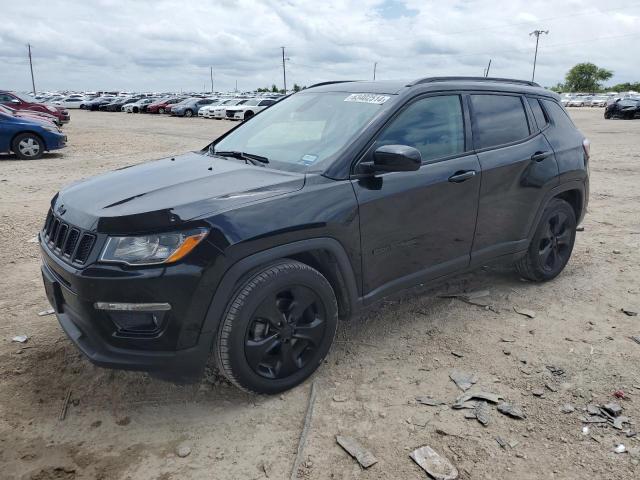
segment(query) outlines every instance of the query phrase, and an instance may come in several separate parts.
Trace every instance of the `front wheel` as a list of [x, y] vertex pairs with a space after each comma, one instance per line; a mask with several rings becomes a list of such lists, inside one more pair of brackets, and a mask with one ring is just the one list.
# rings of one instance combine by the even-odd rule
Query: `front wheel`
[[192, 117], [193, 115], [193, 111], [189, 109], [188, 109], [184, 112], [184, 116], [187, 117]]
[[34, 134], [29, 133], [25, 133], [17, 136], [12, 143], [12, 149], [17, 158], [27, 160], [38, 159], [43, 155], [45, 148], [44, 143], [40, 137]]
[[336, 331], [338, 313], [336, 297], [330, 284], [322, 274], [308, 265], [292, 260], [285, 259], [259, 271], [242, 284], [231, 299], [217, 336], [215, 348], [218, 366], [224, 375], [238, 387], [246, 391], [263, 394], [273, 394], [287, 390], [301, 383], [315, 371], [329, 351]]
[[165, 113], [165, 109], [161, 107], [161, 108], [158, 109], [158, 113], [160, 114], [164, 114]]
[[516, 269], [523, 278], [537, 282], [548, 281], [559, 275], [569, 261], [574, 246], [576, 231], [576, 215], [570, 204], [561, 199], [554, 198], [545, 209], [540, 220], [535, 233], [525, 256], [516, 263]]

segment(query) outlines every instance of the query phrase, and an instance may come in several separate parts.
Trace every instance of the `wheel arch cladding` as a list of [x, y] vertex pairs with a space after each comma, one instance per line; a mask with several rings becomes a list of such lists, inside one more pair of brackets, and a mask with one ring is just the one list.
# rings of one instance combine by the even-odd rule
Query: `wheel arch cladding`
[[570, 204], [574, 211], [576, 220], [581, 219], [582, 207], [583, 209], [582, 192], [578, 189], [569, 189], [558, 194], [553, 198], [558, 198], [563, 200]]
[[291, 259], [297, 260], [308, 265], [317, 270], [328, 280], [334, 290], [338, 304], [340, 318], [346, 318], [354, 311], [359, 298], [354, 271], [348, 256], [342, 245], [335, 239], [326, 237], [303, 240], [279, 246], [252, 254], [234, 263], [224, 274], [214, 294], [205, 318], [202, 329], [202, 333], [216, 331], [226, 310], [229, 301], [237, 289], [240, 282], [246, 279], [247, 275], [254, 271], [278, 260]]

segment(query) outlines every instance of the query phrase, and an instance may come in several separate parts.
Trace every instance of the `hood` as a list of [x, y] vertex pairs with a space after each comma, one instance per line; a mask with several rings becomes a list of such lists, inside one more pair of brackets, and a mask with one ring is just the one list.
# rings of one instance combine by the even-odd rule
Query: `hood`
[[63, 218], [76, 226], [104, 233], [136, 233], [172, 229], [189, 220], [222, 212], [238, 206], [301, 189], [304, 184], [305, 174], [285, 172], [260, 166], [248, 165], [239, 160], [227, 160], [195, 153], [190, 153], [172, 158], [163, 159], [125, 168], [79, 182], [64, 189], [58, 194], [52, 207], [56, 211], [65, 211]]
[[53, 121], [52, 121], [40, 116], [29, 114], [25, 114], [18, 112], [14, 116], [21, 119], [23, 123], [29, 122], [37, 124], [42, 126], [53, 127], [58, 131], [58, 128]]

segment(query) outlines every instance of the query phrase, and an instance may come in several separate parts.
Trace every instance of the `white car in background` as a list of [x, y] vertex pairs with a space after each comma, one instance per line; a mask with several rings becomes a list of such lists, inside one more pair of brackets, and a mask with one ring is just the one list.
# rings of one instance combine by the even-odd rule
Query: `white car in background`
[[156, 98], [145, 98], [139, 100], [136, 102], [126, 104], [122, 107], [122, 111], [128, 113], [139, 113], [144, 105], [147, 105], [157, 100]]
[[60, 100], [54, 101], [53, 104], [69, 109], [77, 109], [84, 108], [85, 104], [88, 100], [86, 98], [77, 96], [69, 96]]
[[590, 105], [591, 99], [593, 97], [587, 96], [577, 96], [572, 98], [567, 102], [566, 106], [569, 107], [583, 107], [586, 105]]
[[250, 99], [229, 99], [231, 100], [226, 100], [222, 102], [217, 106], [212, 109], [211, 114], [211, 118], [219, 119], [226, 118], [226, 108], [242, 104], [248, 101]]
[[219, 105], [224, 100], [218, 99], [213, 101], [213, 103], [206, 105], [202, 107], [198, 110], [198, 117], [207, 118], [212, 118], [213, 107], [214, 108]]
[[257, 113], [274, 104], [277, 100], [253, 98], [255, 99], [250, 99], [243, 103], [236, 106], [233, 106], [226, 108], [226, 118], [232, 120], [245, 120], [250, 118]]
[[600, 95], [598, 96], [594, 96], [591, 101], [590, 104], [591, 107], [605, 107], [609, 98], [608, 96], [604, 95]]

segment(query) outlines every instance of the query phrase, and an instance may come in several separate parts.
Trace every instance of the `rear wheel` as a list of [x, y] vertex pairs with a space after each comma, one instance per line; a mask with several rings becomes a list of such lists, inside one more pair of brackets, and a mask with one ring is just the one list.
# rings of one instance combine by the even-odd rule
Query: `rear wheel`
[[254, 112], [250, 111], [246, 111], [244, 115], [243, 120], [247, 120], [254, 116]]
[[283, 260], [252, 275], [236, 292], [230, 302], [218, 333], [215, 348], [219, 368], [230, 381], [243, 390], [257, 393], [274, 394], [291, 388], [302, 382], [314, 372], [327, 354], [333, 341], [337, 326], [337, 301], [332, 287], [322, 274], [308, 265], [292, 260]]
[[45, 148], [44, 143], [40, 137], [31, 133], [25, 133], [17, 136], [12, 143], [12, 150], [17, 158], [25, 160], [38, 159], [43, 155]]
[[193, 115], [193, 111], [191, 109], [187, 109], [186, 111], [185, 109], [184, 116], [187, 117], [192, 117]]
[[164, 114], [165, 113], [165, 109], [161, 107], [158, 109], [158, 113], [160, 114]]
[[563, 200], [555, 198], [551, 201], [544, 211], [526, 255], [516, 263], [516, 269], [521, 276], [529, 280], [538, 282], [550, 280], [560, 274], [568, 262], [574, 246], [576, 230], [576, 217], [573, 209], [570, 204]]

